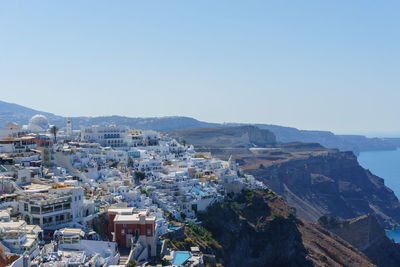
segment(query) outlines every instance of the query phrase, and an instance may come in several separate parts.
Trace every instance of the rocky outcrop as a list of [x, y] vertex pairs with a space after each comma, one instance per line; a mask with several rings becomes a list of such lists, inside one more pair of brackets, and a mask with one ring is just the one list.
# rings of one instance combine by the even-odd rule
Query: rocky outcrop
[[319, 226], [303, 222], [295, 217], [284, 201], [273, 192], [247, 191], [234, 199], [215, 204], [204, 213], [199, 216], [205, 228], [212, 233], [213, 238], [223, 247], [224, 266], [358, 266], [374, 266], [365, 255], [340, 238]]
[[302, 157], [295, 157], [266, 166], [247, 168], [246, 172], [254, 175], [283, 197], [289, 205], [295, 207], [298, 215], [302, 218], [314, 222], [324, 215], [330, 215], [345, 218], [352, 218], [368, 214], [375, 214], [382, 225], [388, 228], [400, 224], [400, 203], [392, 191], [384, 185], [384, 180], [374, 175], [369, 171], [362, 168], [358, 163], [356, 156], [351, 152], [342, 152], [331, 150], [324, 153], [303, 155]]
[[325, 147], [338, 149], [342, 151], [352, 151], [357, 154], [363, 151], [388, 150], [395, 150], [400, 144], [398, 139], [382, 138], [370, 138], [360, 135], [337, 135], [328, 131], [320, 131], [300, 130], [295, 128], [263, 124], [257, 124], [256, 126], [262, 129], [267, 129], [273, 132], [276, 136], [279, 142], [294, 142], [315, 143], [319, 143]]
[[170, 136], [179, 140], [185, 140], [187, 143], [192, 144], [196, 147], [202, 147], [206, 146], [211, 148], [216, 147], [247, 147], [260, 146], [262, 147], [275, 144], [277, 142], [274, 134], [268, 130], [262, 130], [254, 126], [239, 126], [237, 127], [219, 127], [211, 128], [193, 129], [172, 131], [168, 132]]
[[339, 236], [363, 252], [374, 263], [381, 267], [392, 267], [399, 266], [400, 260], [400, 245], [389, 239], [386, 235], [384, 230], [378, 222], [375, 216], [371, 215], [366, 215], [357, 218], [346, 220], [335, 217], [324, 216], [319, 219], [318, 222], [323, 227]]

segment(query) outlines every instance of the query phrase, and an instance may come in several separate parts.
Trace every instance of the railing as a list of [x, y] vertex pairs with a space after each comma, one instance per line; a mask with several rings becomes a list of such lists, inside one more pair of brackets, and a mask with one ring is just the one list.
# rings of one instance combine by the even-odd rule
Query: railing
[[42, 206], [58, 204], [67, 203], [71, 202], [71, 200], [72, 200], [70, 196], [64, 196], [66, 197], [61, 197], [53, 199], [34, 200], [30, 200], [29, 203], [35, 205]]
[[43, 223], [44, 228], [45, 227], [50, 226], [57, 224], [60, 224], [72, 222], [72, 219], [67, 219], [63, 220], [56, 221], [58, 220], [56, 220], [52, 222], [48, 223]]
[[[68, 211], [71, 209], [69, 208], [57, 208], [57, 209], [45, 211], [41, 211], [43, 212], [39, 214], [47, 214], [48, 214], [59, 211]], [[40, 213], [36, 213], [38, 214]]]
[[70, 219], [66, 219], [62, 220], [56, 220], [55, 223], [59, 224], [63, 223], [72, 222], [72, 220]]

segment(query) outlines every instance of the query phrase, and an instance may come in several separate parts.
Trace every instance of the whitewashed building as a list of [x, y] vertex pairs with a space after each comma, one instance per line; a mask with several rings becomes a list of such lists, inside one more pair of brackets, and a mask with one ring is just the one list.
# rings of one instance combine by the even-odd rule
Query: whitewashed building
[[110, 125], [104, 126], [94, 125], [87, 127], [81, 127], [81, 140], [87, 142], [93, 142], [98, 143], [103, 146], [116, 147], [125, 147], [127, 146], [126, 142], [127, 128], [122, 126]]

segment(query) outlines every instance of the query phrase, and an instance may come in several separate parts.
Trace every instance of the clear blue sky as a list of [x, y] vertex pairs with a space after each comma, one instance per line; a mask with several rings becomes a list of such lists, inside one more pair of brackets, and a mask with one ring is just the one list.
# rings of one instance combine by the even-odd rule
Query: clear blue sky
[[320, 129], [343, 133], [378, 132], [400, 132], [399, 116], [400, 112], [400, 1], [226, 1], [186, 1], [69, 1], [0, 1], [0, 100], [15, 103], [65, 116], [95, 115], [158, 116], [182, 115], [213, 122], [253, 122], [278, 124], [307, 129]]

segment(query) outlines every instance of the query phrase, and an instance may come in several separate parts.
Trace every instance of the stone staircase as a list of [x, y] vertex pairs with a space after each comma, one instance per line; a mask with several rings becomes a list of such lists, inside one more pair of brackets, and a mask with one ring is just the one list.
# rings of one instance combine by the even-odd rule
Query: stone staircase
[[120, 256], [119, 265], [127, 265], [128, 263], [128, 261], [129, 255], [123, 255], [125, 256]]
[[130, 250], [126, 248], [119, 248], [120, 257], [119, 264], [120, 265], [127, 265], [128, 263], [129, 258]]

